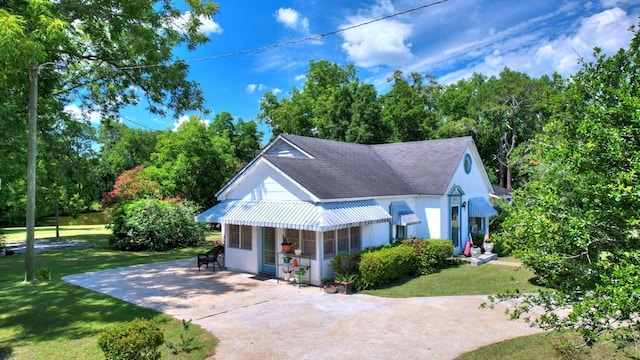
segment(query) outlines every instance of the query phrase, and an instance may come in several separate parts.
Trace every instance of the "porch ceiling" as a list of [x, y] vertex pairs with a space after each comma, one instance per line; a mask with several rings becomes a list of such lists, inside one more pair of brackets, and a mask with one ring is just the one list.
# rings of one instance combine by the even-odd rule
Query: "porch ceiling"
[[331, 203], [313, 203], [301, 201], [257, 201], [227, 200], [196, 216], [196, 221], [256, 226], [301, 229], [315, 231], [325, 231], [383, 222], [388, 222], [392, 219], [388, 212], [373, 200]]

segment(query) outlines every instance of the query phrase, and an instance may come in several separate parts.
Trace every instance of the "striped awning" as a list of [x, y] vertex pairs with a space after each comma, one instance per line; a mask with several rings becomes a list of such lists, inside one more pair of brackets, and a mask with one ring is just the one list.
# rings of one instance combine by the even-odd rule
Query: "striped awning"
[[392, 218], [391, 224], [395, 225], [400, 225], [404, 226], [421, 223], [421, 221], [418, 217], [405, 201], [399, 201], [397, 202], [392, 202], [390, 205], [390, 211]]
[[299, 229], [317, 231], [325, 231], [383, 222], [387, 222], [392, 218], [378, 203], [372, 200], [330, 203], [315, 203], [300, 201], [258, 201], [226, 200], [196, 216], [196, 221], [242, 225]]
[[468, 200], [469, 210], [469, 217], [489, 217], [494, 216], [498, 214], [497, 212], [486, 199], [481, 197], [473, 198]]

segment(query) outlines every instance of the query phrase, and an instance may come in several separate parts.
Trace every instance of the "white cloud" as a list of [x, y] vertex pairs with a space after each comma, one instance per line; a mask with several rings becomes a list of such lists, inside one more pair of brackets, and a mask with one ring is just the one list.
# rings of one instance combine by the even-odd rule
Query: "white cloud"
[[586, 61], [590, 61], [593, 48], [598, 46], [607, 54], [612, 54], [620, 48], [627, 47], [632, 36], [628, 30], [637, 18], [637, 14], [628, 14], [620, 8], [608, 9], [565, 23], [554, 29], [555, 24], [576, 13], [575, 3], [567, 3], [563, 6], [550, 12], [501, 29], [489, 23], [482, 36], [471, 36], [434, 51], [433, 49], [414, 63], [401, 69], [406, 73], [413, 71], [425, 73], [443, 72], [447, 74], [439, 78], [440, 82], [446, 84], [465, 78], [469, 78], [474, 72], [489, 76], [498, 74], [505, 67], [537, 77], [556, 72], [568, 77], [579, 69], [578, 58], [583, 57]]
[[[397, 20], [382, 20], [372, 23], [357, 27], [340, 33], [344, 40], [342, 47], [352, 61], [358, 66], [369, 68], [381, 65], [388, 65], [396, 68], [412, 60], [411, 45], [408, 40], [412, 34], [412, 26]], [[393, 5], [387, 0], [377, 1], [373, 7], [358, 15], [347, 17], [347, 23], [340, 26], [340, 28], [346, 28], [356, 25], [362, 24], [395, 12]]]
[[283, 91], [279, 88], [275, 88], [270, 91], [275, 95], [276, 95], [282, 92]]
[[[201, 24], [199, 31], [206, 35], [215, 34], [219, 34], [223, 32], [222, 27], [211, 19], [203, 16], [199, 16], [199, 20]], [[186, 31], [186, 25], [187, 21], [192, 17], [191, 12], [187, 11], [174, 23], [174, 28], [179, 31], [184, 32]]]
[[87, 111], [82, 109], [78, 106], [74, 104], [64, 106], [64, 112], [68, 114], [73, 119], [77, 121], [88, 121], [93, 124], [99, 123], [103, 116], [98, 112], [94, 111]]
[[[411, 51], [411, 44], [406, 42], [407, 38], [412, 34], [411, 26], [400, 22], [386, 20], [349, 30], [342, 33], [344, 40], [342, 47], [347, 52], [348, 56], [356, 65], [364, 67], [372, 67], [380, 65], [384, 65], [395, 66], [404, 64], [413, 58]], [[364, 22], [362, 21], [354, 21], [352, 24]]]
[[295, 75], [294, 80], [297, 82], [305, 81], [306, 79], [306, 74], [301, 74], [296, 76]]
[[291, 8], [281, 8], [277, 10], [275, 16], [277, 21], [294, 30], [300, 31], [306, 34], [309, 33], [309, 20], [305, 17], [295, 10]]
[[246, 88], [246, 91], [251, 94], [252, 94], [256, 91], [264, 91], [267, 87], [263, 84], [248, 84]]
[[599, 47], [606, 53], [611, 54], [619, 49], [627, 46], [632, 35], [627, 29], [634, 23], [634, 18], [619, 8], [614, 8], [596, 14], [584, 20], [575, 34], [567, 36], [562, 36], [539, 46], [535, 54], [535, 60], [538, 66], [557, 70], [560, 74], [567, 74], [575, 72], [578, 68], [578, 57], [589, 58], [594, 47]]

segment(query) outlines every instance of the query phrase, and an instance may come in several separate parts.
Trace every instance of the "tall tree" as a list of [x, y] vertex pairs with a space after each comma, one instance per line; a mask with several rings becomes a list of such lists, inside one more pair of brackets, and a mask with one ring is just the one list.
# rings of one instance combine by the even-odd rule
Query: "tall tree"
[[105, 121], [100, 124], [98, 131], [98, 143], [101, 147], [99, 155], [100, 163], [99, 173], [100, 175], [100, 180], [99, 184], [101, 193], [105, 193], [112, 188], [116, 178], [126, 170], [130, 170], [139, 165], [150, 166], [151, 156], [155, 149], [157, 137], [162, 131], [131, 128], [122, 123], [113, 121]]
[[494, 159], [498, 172], [498, 179], [499, 185], [511, 190], [515, 169], [510, 159], [520, 144], [525, 143], [536, 133], [540, 130], [543, 122], [549, 115], [544, 112], [546, 91], [550, 84], [549, 78], [544, 76], [539, 79], [533, 79], [525, 74], [505, 68], [497, 77], [491, 77], [481, 84], [476, 95], [470, 100], [477, 119], [479, 131], [479, 146], [493, 150], [493, 156], [488, 159]]
[[258, 118], [270, 126], [273, 134], [287, 133], [305, 136], [311, 136], [340, 141], [354, 141], [366, 143], [383, 142], [389, 137], [388, 128], [380, 116], [380, 107], [375, 90], [371, 85], [361, 83], [357, 77], [353, 64], [342, 66], [323, 60], [318, 62], [311, 61], [306, 74], [307, 78], [302, 90], [294, 87], [290, 98], [279, 99], [271, 92], [266, 93], [261, 102], [261, 112]]
[[393, 75], [388, 81], [393, 83], [391, 90], [381, 96], [380, 100], [382, 107], [382, 118], [385, 123], [393, 124], [394, 132], [393, 141], [399, 141], [401, 142], [423, 140], [431, 138], [432, 122], [434, 118], [427, 109], [424, 99], [421, 94], [422, 82], [420, 75], [414, 74], [410, 77], [413, 81], [411, 82], [406, 79], [401, 71], [396, 70]]
[[212, 206], [216, 203], [215, 192], [235, 173], [234, 160], [234, 149], [228, 137], [218, 136], [202, 122], [198, 116], [193, 116], [186, 122], [182, 123], [176, 131], [168, 130], [159, 135], [156, 150], [152, 155], [153, 168], [144, 169], [153, 173], [149, 175], [151, 179], [157, 180], [162, 186], [165, 196], [178, 196], [191, 201], [202, 207]]
[[[612, 56], [606, 56], [596, 49], [593, 62], [585, 63], [578, 73], [566, 80], [564, 90], [555, 106], [552, 120], [530, 145], [525, 161], [531, 181], [514, 193], [513, 208], [503, 224], [503, 239], [513, 239], [516, 252], [527, 266], [533, 269], [543, 284], [554, 287], [557, 291], [525, 296], [525, 304], [516, 310], [517, 315], [535, 305], [541, 305], [548, 312], [534, 321], [543, 328], [579, 331], [588, 345], [600, 340], [612, 340], [623, 346], [637, 346], [640, 336], [640, 321], [638, 314], [640, 279], [640, 119], [640, 34], [636, 32], [628, 49], [622, 49]], [[560, 308], [568, 311], [556, 312]]]
[[[0, 38], [0, 65], [3, 69], [2, 85], [10, 88], [23, 87], [28, 80], [29, 90], [20, 92], [29, 94], [27, 184], [27, 250], [25, 276], [26, 281], [33, 281], [34, 257], [33, 251], [35, 215], [37, 107], [40, 99], [54, 99], [59, 102], [68, 101], [61, 96], [72, 96], [87, 109], [98, 110], [106, 117], [113, 116], [126, 105], [138, 103], [141, 97], [146, 97], [149, 112], [165, 115], [169, 109], [177, 114], [189, 109], [200, 109], [203, 99], [196, 83], [187, 80], [187, 65], [173, 58], [172, 49], [185, 44], [190, 50], [207, 41], [206, 36], [199, 32], [202, 17], [214, 16], [218, 9], [213, 2], [188, 1], [189, 10], [186, 22], [179, 10], [168, 2], [108, 0], [63, 0], [56, 2], [40, 0], [6, 1], [0, 12], [0, 25], [3, 34]], [[40, 71], [54, 73], [57, 78], [56, 85], [45, 93], [38, 93]], [[183, 24], [178, 30], [175, 24]]]

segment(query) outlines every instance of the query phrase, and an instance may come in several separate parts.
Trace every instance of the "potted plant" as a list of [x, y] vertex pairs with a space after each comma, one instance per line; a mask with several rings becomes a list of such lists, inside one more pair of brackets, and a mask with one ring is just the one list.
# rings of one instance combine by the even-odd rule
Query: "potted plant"
[[298, 284], [302, 283], [304, 281], [304, 277], [306, 273], [307, 269], [303, 267], [302, 267], [297, 270], [294, 271], [294, 276]]
[[292, 248], [292, 244], [288, 241], [284, 235], [283, 234], [281, 246], [283, 252], [287, 253], [291, 252]]
[[300, 256], [302, 252], [302, 250], [298, 248], [298, 246], [297, 245], [293, 245], [295, 255], [298, 256]]
[[292, 258], [291, 256], [287, 255], [286, 254], [283, 258], [283, 263], [288, 265], [288, 263], [289, 265]]
[[328, 293], [332, 294], [337, 293], [338, 288], [337, 287], [335, 284], [335, 280], [332, 278], [326, 278], [322, 280], [322, 282], [325, 292]]
[[490, 238], [488, 232], [485, 236], [483, 245], [485, 252], [485, 254], [492, 254], [493, 248], [494, 248], [494, 244]]
[[284, 268], [282, 269], [284, 274], [283, 279], [286, 281], [290, 281], [292, 277], [292, 272], [294, 271], [286, 268]]
[[335, 273], [335, 281], [338, 286], [338, 292], [345, 294], [351, 294], [353, 291], [353, 283], [357, 280], [357, 275], [352, 273]]

